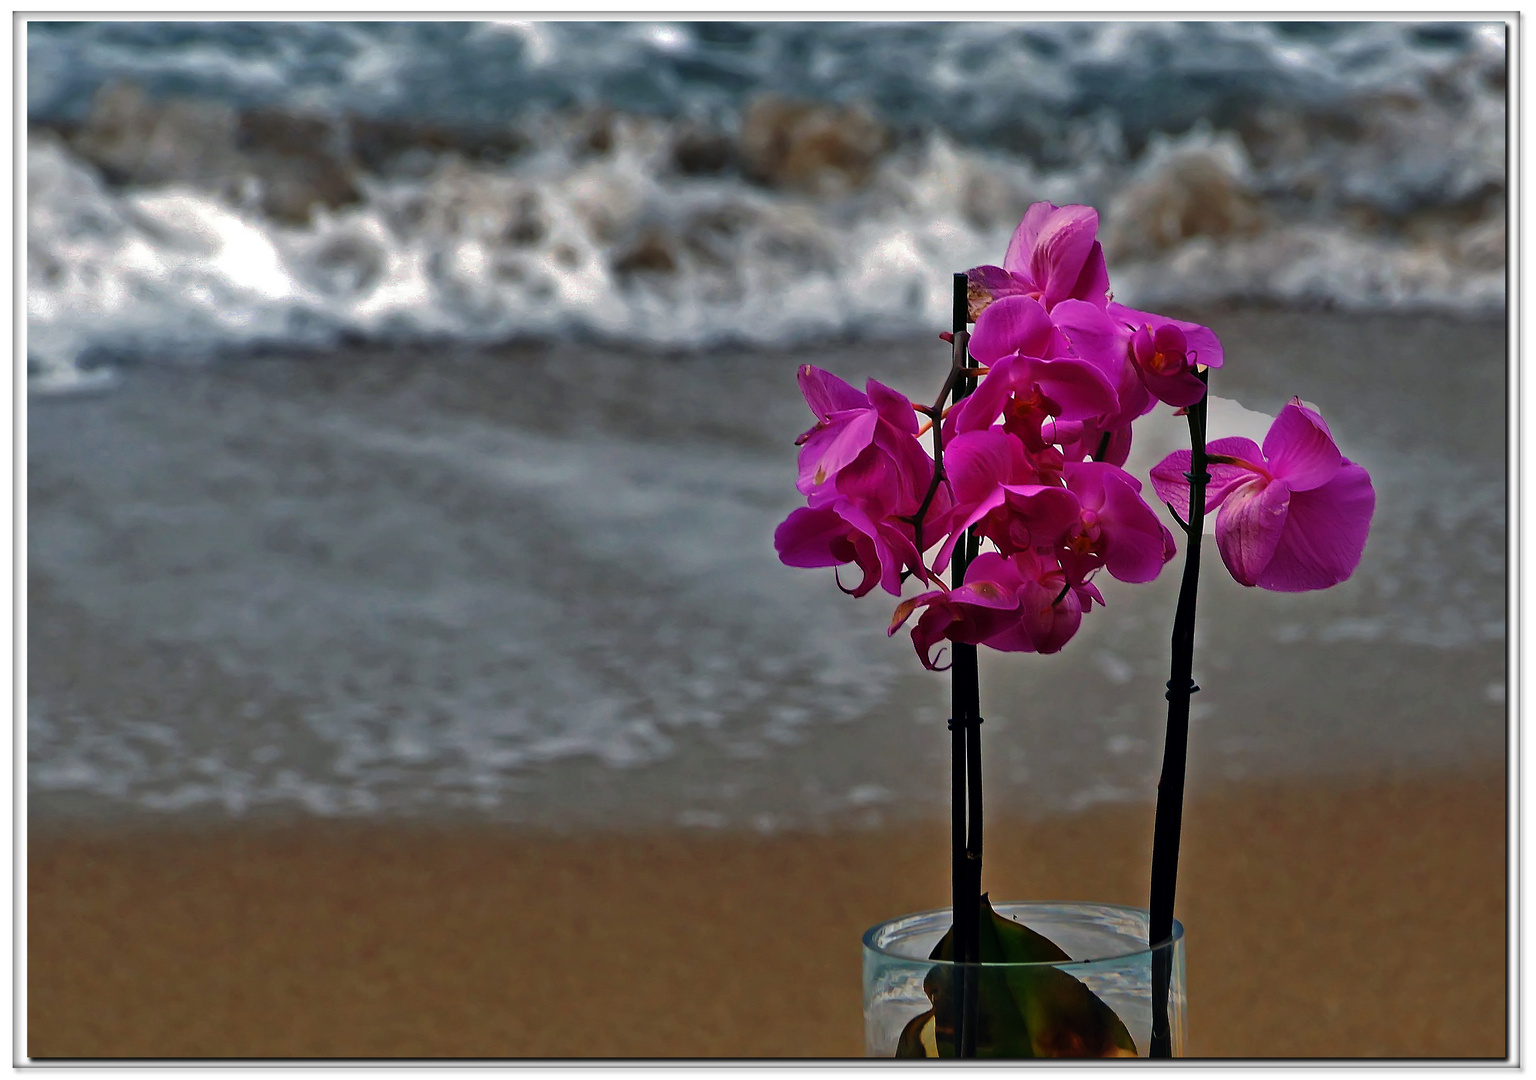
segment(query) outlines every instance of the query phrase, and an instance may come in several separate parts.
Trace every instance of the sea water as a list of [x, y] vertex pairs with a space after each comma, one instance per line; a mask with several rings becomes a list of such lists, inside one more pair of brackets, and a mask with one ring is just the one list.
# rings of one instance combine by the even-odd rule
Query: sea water
[[574, 333], [647, 347], [791, 343], [829, 334], [890, 336], [945, 320], [949, 268], [998, 261], [1023, 208], [1039, 198], [1098, 206], [1119, 299], [1146, 305], [1238, 299], [1495, 313], [1503, 308], [1507, 58], [1503, 25], [1470, 23], [580, 23], [132, 23], [31, 23], [27, 28], [28, 358], [38, 392], [107, 379], [112, 363], [145, 355], [195, 355], [259, 343], [327, 344], [344, 338], [486, 340]]
[[[1195, 780], [1496, 760], [1505, 736], [1504, 165], [1504, 28], [1474, 24], [301, 24], [30, 24], [28, 28], [29, 786], [34, 814], [51, 815], [463, 815], [549, 824], [815, 827], [943, 812], [947, 779], [947, 680], [921, 670], [904, 635], [885, 637], [890, 597], [843, 597], [828, 573], [784, 569], [772, 554], [772, 529], [794, 505], [792, 440], [811, 422], [793, 382], [803, 361], [926, 396], [943, 366], [949, 271], [999, 259], [1021, 210], [1037, 197], [1100, 206], [1116, 295], [1134, 302], [1195, 304], [1226, 342], [1211, 431], [1256, 437], [1292, 392], [1317, 403], [1379, 491], [1375, 529], [1357, 577], [1330, 592], [1285, 597], [1238, 588], [1206, 552], [1192, 752]], [[1151, 796], [1156, 775], [1175, 573], [1148, 587], [1115, 586], [1059, 657], [989, 656], [982, 672], [990, 806], [1055, 810]], [[1178, 420], [1160, 415], [1141, 424], [1132, 469], [1140, 474], [1183, 438]]]

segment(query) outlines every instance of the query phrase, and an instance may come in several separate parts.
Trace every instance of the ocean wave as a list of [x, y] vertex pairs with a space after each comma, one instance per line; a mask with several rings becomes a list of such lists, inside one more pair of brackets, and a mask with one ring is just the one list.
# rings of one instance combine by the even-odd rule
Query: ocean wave
[[[201, 97], [161, 93], [168, 76], [106, 31], [57, 38], [104, 70], [142, 78], [99, 85], [82, 110], [66, 76], [41, 64], [28, 143], [28, 360], [34, 391], [98, 386], [116, 359], [206, 355], [267, 346], [319, 346], [345, 338], [487, 340], [576, 334], [658, 349], [787, 344], [826, 335], [884, 337], [945, 325], [949, 272], [998, 259], [1024, 207], [1037, 199], [1098, 205], [1117, 298], [1144, 306], [1250, 300], [1371, 310], [1416, 307], [1489, 315], [1505, 305], [1505, 117], [1502, 32], [1469, 31], [1447, 45], [1424, 28], [1375, 23], [1316, 38], [1264, 24], [1011, 25], [994, 41], [976, 24], [957, 24], [926, 44], [909, 29], [857, 48], [835, 23], [801, 56], [789, 28], [730, 47], [695, 29], [630, 23], [602, 38], [558, 23], [482, 28], [454, 45], [462, 51], [516, 43], [518, 71], [552, 71], [575, 55], [608, 58], [565, 88], [578, 105], [529, 104], [509, 120], [489, 123], [467, 108], [448, 120], [408, 116], [387, 87], [416, 86], [422, 59], [405, 30], [350, 53], [318, 30], [272, 56], [255, 49]], [[656, 56], [714, 58], [695, 79], [631, 97], [653, 108], [622, 111], [600, 102], [605, 78], [670, 70], [638, 62]], [[183, 86], [214, 85], [218, 42], [159, 48]], [[904, 98], [875, 69], [927, 47], [938, 60], [908, 77]], [[761, 92], [781, 71], [810, 71], [796, 98]], [[274, 105], [273, 71], [315, 76]], [[1178, 84], [1151, 118], [1130, 92]], [[395, 111], [359, 112], [358, 87], [368, 88]], [[962, 123], [939, 125], [938, 106], [970, 101]], [[1003, 94], [1007, 63], [1034, 73]], [[996, 104], [1032, 100], [1005, 125]], [[1214, 79], [1227, 87], [1219, 101], [1200, 90]]]

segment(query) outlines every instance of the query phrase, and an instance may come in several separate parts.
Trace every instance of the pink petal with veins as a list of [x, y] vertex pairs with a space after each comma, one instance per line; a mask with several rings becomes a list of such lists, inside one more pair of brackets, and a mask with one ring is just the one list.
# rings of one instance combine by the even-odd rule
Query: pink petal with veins
[[1233, 488], [1223, 502], [1216, 523], [1216, 539], [1223, 561], [1239, 584], [1254, 586], [1274, 556], [1287, 518], [1292, 493], [1282, 480], [1266, 482], [1255, 475], [1251, 481]]
[[1028, 296], [1008, 296], [994, 301], [979, 317], [970, 338], [969, 351], [972, 357], [983, 364], [990, 365], [1014, 353], [1037, 357], [1066, 354], [1067, 345], [1040, 301]]
[[973, 268], [967, 272], [968, 286], [968, 320], [974, 323], [992, 302], [1005, 296], [1028, 295], [1031, 291], [1028, 285], [1002, 268], [988, 265]]
[[1088, 263], [1095, 245], [1099, 220], [1097, 212], [1088, 206], [1063, 206], [1045, 219], [1036, 238], [1030, 261], [1029, 276], [1042, 291], [1042, 300], [1048, 309], [1073, 296], [1073, 290]]
[[1010, 273], [1033, 281], [1030, 272], [1032, 259], [1042, 231], [1054, 213], [1060, 209], [1052, 203], [1041, 201], [1031, 205], [1026, 211], [1010, 239], [1003, 262], [1004, 269]]
[[1017, 633], [989, 639], [987, 644], [1010, 651], [1025, 651], [1016, 649], [1020, 636], [1027, 639], [1035, 651], [1045, 654], [1056, 653], [1074, 636], [1080, 626], [1082, 614], [1077, 595], [1070, 589], [1061, 596], [1061, 590], [1039, 582], [1030, 581], [1020, 591], [1020, 618]]
[[1051, 547], [1062, 541], [1070, 528], [1079, 521], [1080, 507], [1076, 494], [1064, 488], [1039, 485], [1002, 485], [1002, 490], [1008, 493], [1006, 503], [1009, 517], [1027, 529], [1030, 547]]
[[1375, 504], [1375, 493], [1366, 469], [1346, 460], [1332, 480], [1318, 487], [1292, 494], [1286, 522], [1272, 558], [1256, 582], [1265, 589], [1290, 592], [1326, 588], [1347, 579], [1359, 564], [1368, 535]]
[[[1246, 464], [1236, 465], [1210, 462], [1207, 470], [1212, 479], [1206, 488], [1206, 514], [1216, 509], [1234, 487], [1256, 476], [1264, 477], [1262, 452], [1256, 443], [1241, 437], [1229, 437], [1207, 443], [1207, 453], [1237, 458]], [[1179, 450], [1170, 454], [1151, 470], [1150, 478], [1159, 499], [1171, 505], [1183, 520], [1189, 520], [1189, 481], [1186, 475], [1191, 469], [1191, 451]]]
[[1113, 385], [1125, 363], [1130, 333], [1127, 327], [1109, 317], [1103, 309], [1081, 300], [1070, 299], [1057, 304], [1050, 312], [1050, 318], [1067, 339], [1075, 356], [1091, 363], [1102, 371]]
[[[1028, 361], [1028, 379], [1060, 407], [1055, 415], [1065, 420], [1088, 420], [1116, 411], [1118, 402], [1113, 385], [1098, 368], [1083, 360], [1070, 358]], [[1015, 375], [1018, 384], [1025, 381]]]
[[917, 418], [910, 399], [887, 386], [871, 378], [867, 382], [866, 388], [868, 399], [882, 420], [890, 424], [900, 432], [916, 436], [919, 429]]
[[1070, 292], [1070, 297], [1089, 303], [1101, 309], [1107, 304], [1110, 284], [1101, 243], [1095, 242], [1091, 249], [1083, 268]]
[[867, 407], [861, 410], [833, 413], [828, 426], [812, 432], [802, 446], [798, 457], [799, 477], [797, 487], [804, 495], [820, 486], [853, 461], [871, 444], [878, 415]]
[[1004, 403], [1014, 384], [1013, 367], [1023, 359], [1016, 356], [1007, 356], [995, 362], [973, 391], [951, 410], [944, 420], [942, 430], [946, 443], [963, 433], [988, 429], [1001, 413]]
[[1292, 491], [1304, 491], [1320, 486], [1333, 478], [1344, 460], [1318, 413], [1301, 405], [1299, 398], [1293, 398], [1282, 410], [1270, 427], [1263, 444], [1263, 452], [1271, 475], [1285, 480]]
[[803, 396], [819, 420], [826, 421], [832, 413], [844, 410], [869, 408], [869, 399], [843, 380], [827, 371], [808, 364], [798, 368], [797, 377]]

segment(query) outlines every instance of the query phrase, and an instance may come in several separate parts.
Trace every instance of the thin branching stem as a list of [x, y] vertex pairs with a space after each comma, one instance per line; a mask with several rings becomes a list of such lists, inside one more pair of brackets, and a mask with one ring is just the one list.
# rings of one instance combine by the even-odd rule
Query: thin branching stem
[[946, 412], [945, 401], [952, 391], [958, 378], [965, 378], [968, 332], [961, 326], [954, 331], [952, 363], [944, 384], [934, 404], [930, 407], [913, 406], [930, 418], [934, 445], [934, 470], [926, 493], [918, 509], [912, 517], [904, 519], [914, 526], [914, 544], [917, 552], [923, 580], [928, 581], [930, 573], [924, 562], [923, 526], [925, 518], [943, 480], [943, 448], [942, 419]]

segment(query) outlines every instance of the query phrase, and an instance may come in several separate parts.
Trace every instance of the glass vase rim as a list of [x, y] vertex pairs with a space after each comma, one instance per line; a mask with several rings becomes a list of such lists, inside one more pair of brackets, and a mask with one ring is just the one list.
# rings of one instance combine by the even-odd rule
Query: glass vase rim
[[[952, 906], [946, 906], [892, 917], [870, 926], [861, 937], [864, 948], [887, 959], [921, 965], [939, 965], [955, 967], [1020, 968], [1040, 967], [1079, 968], [1133, 960], [1139, 957], [1150, 957], [1160, 950], [1174, 948], [1182, 942], [1185, 931], [1181, 922], [1175, 917], [1171, 936], [1155, 946], [1148, 944], [1109, 955], [1063, 961], [996, 961], [960, 964], [955, 961], [903, 956], [873, 942], [876, 932], [898, 921], [915, 920], [942, 914], [952, 916]], [[1099, 909], [1139, 915], [1150, 921], [1148, 908], [1094, 901], [1064, 901], [997, 901], [993, 910], [1022, 906], [1044, 908]]]

